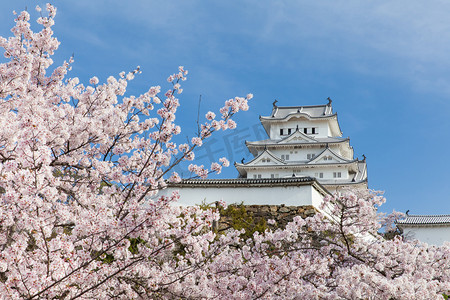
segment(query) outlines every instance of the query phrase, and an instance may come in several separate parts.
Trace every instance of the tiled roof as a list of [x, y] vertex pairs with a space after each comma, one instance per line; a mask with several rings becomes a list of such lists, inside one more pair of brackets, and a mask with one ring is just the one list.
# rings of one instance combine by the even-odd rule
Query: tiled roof
[[275, 119], [279, 120], [284, 119], [291, 115], [302, 114], [307, 116], [311, 118], [325, 118], [330, 117], [335, 115], [332, 110], [330, 103], [325, 105], [301, 106], [274, 106], [271, 116], [261, 117], [262, 120], [267, 119], [265, 120]]
[[399, 220], [398, 219], [397, 224], [404, 225], [432, 225], [437, 224], [435, 225], [444, 224], [449, 224], [450, 226], [450, 215], [407, 215], [405, 219]]
[[309, 182], [313, 182], [316, 180], [311, 177], [294, 177], [290, 178], [269, 178], [251, 179], [245, 178], [223, 179], [183, 179], [180, 184], [185, 185], [208, 184], [217, 185], [215, 184], [226, 185], [238, 185], [259, 184], [263, 184], [286, 183]]
[[314, 118], [328, 116], [332, 115], [332, 110], [330, 109], [332, 108], [327, 105], [317, 105], [313, 106], [299, 106], [281, 107], [277, 107], [273, 115], [274, 118], [283, 118], [289, 115], [290, 114], [299, 113], [303, 113], [310, 116]]
[[329, 193], [315, 178], [306, 176], [304, 177], [274, 178], [249, 179], [247, 178], [223, 179], [184, 179], [179, 183], [169, 183], [168, 186], [178, 188], [214, 188], [229, 187], [233, 188], [242, 187], [273, 187], [277, 186], [280, 187], [309, 185], [314, 186], [318, 192], [325, 196], [329, 194]]
[[[283, 140], [280, 139], [276, 140], [268, 139], [264, 139], [266, 140], [254, 141], [246, 141], [246, 144], [254, 146], [260, 145], [264, 146], [265, 145], [287, 145], [296, 144], [309, 143], [313, 143], [311, 142], [303, 141], [299, 141], [291, 142], [288, 144], [282, 144], [278, 143]], [[317, 141], [314, 143], [338, 143], [348, 141], [349, 139], [347, 136], [346, 138], [340, 137], [327, 137], [323, 138], [313, 138]]]

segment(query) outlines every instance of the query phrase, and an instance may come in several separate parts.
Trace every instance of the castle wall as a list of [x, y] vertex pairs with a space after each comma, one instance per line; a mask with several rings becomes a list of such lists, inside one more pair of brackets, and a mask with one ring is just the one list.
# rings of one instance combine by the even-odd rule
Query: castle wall
[[179, 190], [180, 198], [177, 204], [187, 206], [205, 203], [209, 204], [222, 200], [229, 204], [233, 204], [256, 205], [265, 205], [304, 206], [312, 206], [319, 208], [322, 202], [323, 195], [308, 183], [307, 185], [289, 186], [252, 186], [244, 187], [240, 186], [236, 187], [229, 186], [225, 187], [211, 186], [183, 186], [182, 188], [170, 187], [162, 190], [158, 193], [158, 197], [164, 195], [170, 195], [174, 191]]
[[450, 234], [450, 225], [448, 224], [445, 226], [427, 226], [425, 225], [420, 227], [416, 226], [411, 226], [403, 225], [399, 226], [403, 229], [403, 236], [407, 239], [412, 240], [416, 239], [429, 244], [439, 246], [443, 244], [444, 242], [449, 240]]
[[[281, 122], [272, 124], [270, 128], [270, 139], [280, 139], [284, 138], [288, 136], [288, 129], [291, 128], [291, 133], [295, 132], [297, 125], [302, 133], [304, 128], [307, 128], [308, 135], [311, 131], [311, 128], [316, 128], [316, 134], [310, 134], [312, 137], [319, 138], [331, 136], [331, 130], [329, 126], [328, 121], [324, 120], [316, 120], [312, 121], [305, 118], [297, 119], [299, 118], [293, 118], [286, 122]], [[280, 134], [280, 128], [286, 133], [282, 136]]]
[[[317, 211], [313, 206], [305, 206], [265, 205], [249, 205], [245, 207], [246, 213], [257, 221], [260, 219], [266, 220], [273, 220], [276, 222], [274, 225], [279, 228], [283, 228], [297, 216], [304, 218], [314, 215]], [[228, 227], [229, 222], [230, 218], [226, 216], [221, 216], [219, 223], [219, 229]], [[268, 227], [271, 228], [270, 224]]]
[[[321, 181], [321, 182], [338, 183], [342, 181], [348, 181], [349, 177], [348, 170], [344, 167], [330, 166], [324, 167], [326, 166], [319, 167], [318, 168], [316, 164], [313, 169], [312, 166], [310, 169], [306, 168], [300, 170], [296, 170], [294, 173], [297, 177], [307, 176], [314, 177]], [[292, 177], [293, 171], [288, 169], [283, 169], [274, 167], [273, 169], [248, 170], [247, 177], [251, 179], [256, 177], [257, 178], [272, 178], [272, 173], [274, 176], [274, 178], [279, 178]], [[339, 172], [341, 173], [340, 177], [332, 177]], [[320, 178], [320, 173], [322, 173], [322, 178]], [[338, 176], [338, 174], [335, 175]], [[261, 177], [258, 176], [261, 175]]]

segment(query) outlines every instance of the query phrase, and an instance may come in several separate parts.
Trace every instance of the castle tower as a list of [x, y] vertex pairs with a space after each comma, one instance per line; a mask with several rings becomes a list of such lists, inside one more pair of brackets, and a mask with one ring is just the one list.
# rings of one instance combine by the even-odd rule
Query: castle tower
[[234, 164], [239, 173], [239, 177], [251, 179], [301, 177], [314, 177], [331, 192], [347, 187], [358, 188], [367, 188], [367, 169], [365, 157], [361, 160], [355, 159], [349, 138], [342, 137], [342, 133], [337, 118], [337, 114], [333, 112], [331, 99], [328, 98], [329, 102], [325, 105], [278, 107], [274, 101], [271, 116], [260, 117], [261, 123], [270, 139], [245, 143], [254, 157], [250, 162]]

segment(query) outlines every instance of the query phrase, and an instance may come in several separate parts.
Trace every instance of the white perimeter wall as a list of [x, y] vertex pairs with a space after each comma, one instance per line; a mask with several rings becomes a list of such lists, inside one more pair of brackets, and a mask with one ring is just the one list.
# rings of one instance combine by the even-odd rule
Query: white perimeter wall
[[303, 185], [297, 186], [251, 187], [223, 187], [193, 188], [189, 187], [177, 188], [167, 188], [159, 192], [158, 196], [165, 195], [170, 195], [174, 190], [178, 190], [180, 194], [179, 204], [186, 206], [201, 204], [202, 202], [211, 203], [222, 200], [229, 204], [236, 203], [240, 204], [242, 202], [246, 205], [279, 205], [283, 204], [287, 206], [293, 206], [312, 205], [318, 209], [322, 201], [323, 197], [312, 185]]
[[404, 231], [403, 235], [408, 239], [416, 239], [423, 242], [434, 245], [442, 245], [446, 241], [450, 241], [450, 226], [420, 227], [405, 227], [405, 225], [401, 225]]

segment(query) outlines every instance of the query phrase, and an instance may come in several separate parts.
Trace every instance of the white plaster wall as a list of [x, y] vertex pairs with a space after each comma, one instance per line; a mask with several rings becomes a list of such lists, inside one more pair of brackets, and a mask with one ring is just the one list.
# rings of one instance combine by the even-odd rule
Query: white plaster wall
[[[272, 169], [268, 169], [270, 170], [263, 170], [253, 171], [255, 170], [248, 171], [247, 178], [253, 179], [254, 177], [254, 175], [261, 175], [261, 178], [271, 178], [271, 174], [278, 174], [278, 178], [283, 178], [287, 172], [286, 170]], [[259, 176], [255, 177], [258, 178], [258, 177]]]
[[[294, 174], [298, 177], [305, 176], [315, 177], [321, 181], [333, 183], [337, 183], [341, 181], [345, 181], [349, 179], [348, 169], [344, 167], [331, 166], [329, 167], [316, 167], [308, 169], [296, 170]], [[259, 179], [258, 175], [261, 175], [261, 178], [271, 178], [271, 174], [278, 174], [278, 178], [291, 177], [293, 173], [292, 169], [281, 169], [274, 167], [273, 169], [255, 170], [248, 170], [247, 178], [253, 179], [256, 174]], [[341, 178], [333, 178], [333, 172], [341, 172]], [[319, 178], [319, 173], [323, 172], [323, 178]]]
[[[310, 154], [316, 154], [316, 157], [317, 156], [325, 150], [325, 146], [314, 145], [316, 146], [314, 147], [308, 147], [304, 146], [301, 148], [297, 148], [295, 149], [293, 145], [292, 148], [278, 149], [269, 150], [273, 153], [273, 154], [279, 158], [281, 158], [281, 155], [285, 155], [288, 154], [290, 159], [286, 162], [293, 161], [308, 161], [307, 155]], [[341, 155], [341, 150], [339, 146], [337, 145], [330, 145], [329, 148], [333, 151], [339, 155]]]
[[279, 205], [283, 204], [287, 206], [292, 206], [313, 205], [317, 208], [319, 207], [323, 197], [312, 185], [305, 185], [303, 186], [294, 186], [254, 187], [226, 187], [220, 188], [216, 187], [204, 188], [193, 188], [189, 187], [179, 188], [167, 188], [159, 192], [158, 197], [164, 195], [170, 195], [174, 190], [178, 190], [180, 194], [179, 204], [186, 206], [201, 204], [202, 202], [211, 203], [222, 200], [229, 204], [236, 203], [240, 204], [242, 202], [246, 205]]
[[288, 121], [272, 124], [270, 128], [270, 139], [278, 139], [285, 138], [287, 135], [280, 136], [280, 129], [282, 128], [286, 130], [286, 133], [288, 128], [292, 129], [292, 134], [296, 130], [297, 126], [302, 130], [306, 127], [307, 128], [315, 127], [318, 128], [318, 134], [312, 134], [309, 136], [316, 137], [326, 137], [331, 136], [331, 131], [328, 122], [325, 120], [316, 120], [312, 121], [304, 118], [300, 119], [296, 118], [293, 118]]
[[290, 159], [286, 162], [293, 161], [307, 161], [307, 154], [314, 154], [318, 155], [325, 149], [318, 146], [314, 148], [310, 147], [306, 148], [302, 148], [294, 149], [294, 146], [292, 146], [292, 149], [287, 148], [285, 149], [277, 149], [271, 150], [272, 153], [279, 158], [281, 158], [281, 155], [285, 155], [288, 154]]
[[404, 231], [403, 235], [408, 239], [416, 239], [422, 242], [438, 246], [442, 245], [446, 241], [450, 241], [450, 225], [446, 226], [426, 227], [405, 227], [403, 224], [402, 227]]

